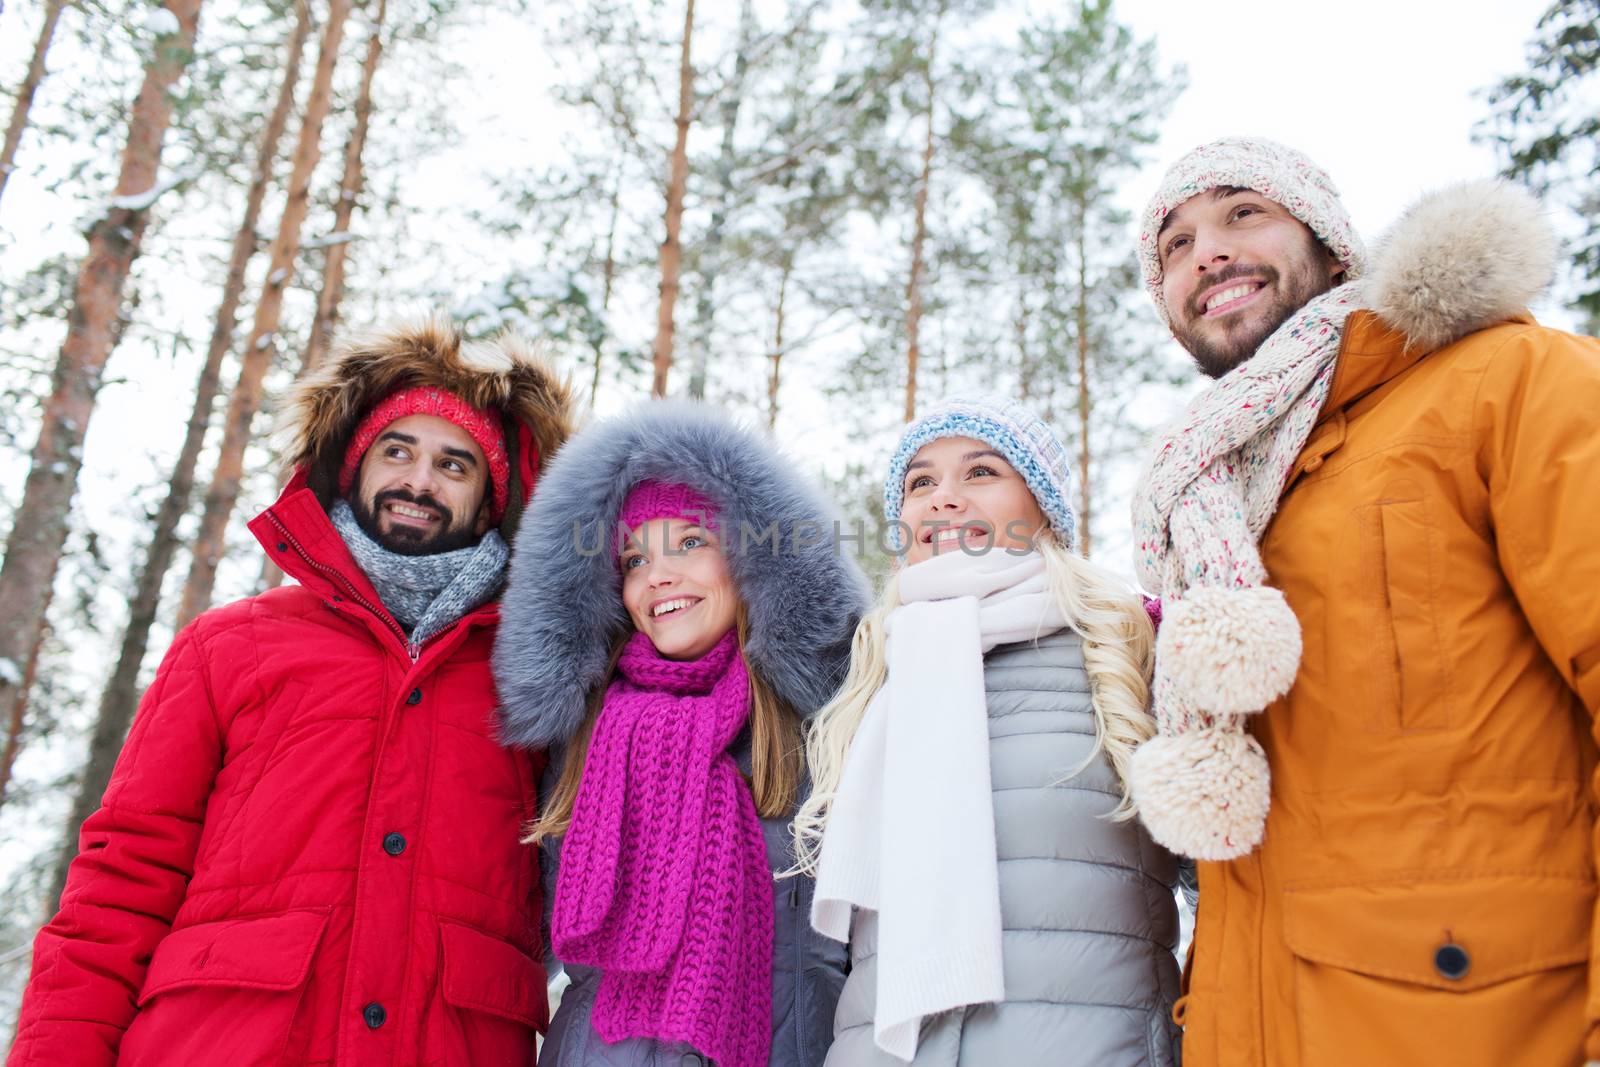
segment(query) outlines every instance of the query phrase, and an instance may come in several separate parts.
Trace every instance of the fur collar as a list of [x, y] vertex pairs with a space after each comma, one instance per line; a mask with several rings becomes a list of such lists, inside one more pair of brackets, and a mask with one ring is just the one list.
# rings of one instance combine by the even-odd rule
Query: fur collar
[[1523, 188], [1500, 180], [1466, 182], [1427, 194], [1411, 206], [1379, 242], [1372, 268], [1365, 277], [1366, 303], [1384, 322], [1405, 336], [1408, 350], [1431, 352], [1490, 325], [1515, 317], [1549, 285], [1554, 272], [1558, 243], [1539, 202]]
[[435, 314], [378, 331], [343, 338], [327, 361], [297, 382], [287, 400], [281, 449], [293, 466], [306, 469], [309, 485], [327, 509], [337, 497], [337, 475], [347, 445], [361, 418], [377, 402], [401, 386], [432, 385], [451, 391], [476, 407], [498, 409], [506, 416], [506, 438], [512, 461], [512, 485], [502, 533], [510, 538], [521, 514], [524, 495], [518, 455], [529, 439], [538, 452], [541, 470], [574, 429], [575, 404], [569, 384], [529, 342], [509, 332], [489, 342], [465, 341], [447, 315]]
[[[580, 725], [589, 692], [602, 681], [615, 642], [628, 628], [611, 541], [621, 506], [632, 485], [650, 479], [687, 484], [709, 498], [717, 508], [730, 569], [747, 609], [750, 629], [746, 656], [765, 681], [804, 718], [817, 711], [845, 678], [855, 624], [868, 605], [869, 588], [848, 547], [836, 549], [832, 537], [837, 511], [762, 434], [743, 427], [708, 406], [680, 401], [653, 401], [580, 432], [556, 457], [536, 492], [529, 517], [517, 537], [493, 658], [502, 703], [501, 736], [508, 743], [537, 748], [565, 742]], [[795, 548], [794, 532], [803, 523], [821, 524], [820, 543]], [[755, 538], [774, 526], [782, 533], [781, 551]]]

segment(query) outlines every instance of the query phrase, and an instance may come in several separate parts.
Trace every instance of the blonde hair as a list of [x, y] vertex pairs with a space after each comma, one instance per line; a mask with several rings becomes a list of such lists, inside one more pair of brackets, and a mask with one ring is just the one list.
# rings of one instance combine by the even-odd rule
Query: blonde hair
[[[1096, 725], [1096, 744], [1083, 764], [1064, 775], [1071, 778], [1103, 751], [1120, 781], [1122, 800], [1110, 816], [1119, 822], [1131, 819], [1136, 811], [1127, 786], [1134, 749], [1155, 732], [1149, 705], [1155, 631], [1137, 593], [1120, 579], [1062, 546], [1046, 531], [1036, 542], [1045, 564], [1048, 587], [1067, 620], [1067, 627], [1083, 638], [1083, 653]], [[862, 619], [854, 633], [850, 668], [842, 688], [805, 728], [805, 749], [813, 790], [792, 821], [796, 855], [795, 873], [814, 873], [832, 804], [841, 780], [847, 754], [869, 704], [887, 678], [885, 619], [900, 604], [898, 576], [890, 579], [877, 606]]]
[[[778, 818], [790, 814], [798, 797], [803, 770], [799, 717], [749, 664], [744, 652], [748, 642], [748, 618], [742, 603], [736, 617], [738, 644], [749, 680], [752, 700], [750, 719], [751, 774], [747, 780], [760, 818]], [[566, 747], [557, 781], [549, 797], [543, 799], [539, 815], [529, 827], [523, 843], [535, 843], [563, 836], [569, 829], [595, 726], [624, 645], [633, 634], [630, 630], [616, 643], [601, 682], [591, 691], [582, 724]]]

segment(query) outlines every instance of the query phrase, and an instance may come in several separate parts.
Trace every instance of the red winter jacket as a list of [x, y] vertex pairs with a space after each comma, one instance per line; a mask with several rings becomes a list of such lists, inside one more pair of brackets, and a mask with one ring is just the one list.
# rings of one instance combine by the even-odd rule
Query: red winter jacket
[[58, 915], [40, 933], [9, 1067], [359, 1065], [531, 1067], [547, 1004], [537, 925], [541, 910], [535, 853], [517, 840], [532, 811], [541, 760], [501, 748], [491, 737], [494, 692], [488, 663], [499, 606], [481, 607], [429, 642], [412, 663], [404, 638], [301, 477], [250, 526], [276, 563], [301, 582], [208, 612], [179, 634], [144, 699], [100, 810], [86, 821]]

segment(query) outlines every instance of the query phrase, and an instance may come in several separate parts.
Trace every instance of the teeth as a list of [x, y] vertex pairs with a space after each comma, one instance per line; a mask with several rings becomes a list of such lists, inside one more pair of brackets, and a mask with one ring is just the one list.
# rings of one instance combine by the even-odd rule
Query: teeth
[[1257, 283], [1247, 283], [1230, 287], [1215, 294], [1206, 301], [1205, 310], [1209, 311], [1220, 305], [1247, 295], [1255, 291], [1257, 287]]
[[391, 510], [399, 515], [426, 520], [432, 518], [430, 513], [415, 508], [411, 508], [401, 504], [391, 504]]
[[681, 598], [665, 602], [655, 606], [652, 610], [652, 617], [658, 617], [665, 614], [687, 608], [697, 602], [688, 598]]

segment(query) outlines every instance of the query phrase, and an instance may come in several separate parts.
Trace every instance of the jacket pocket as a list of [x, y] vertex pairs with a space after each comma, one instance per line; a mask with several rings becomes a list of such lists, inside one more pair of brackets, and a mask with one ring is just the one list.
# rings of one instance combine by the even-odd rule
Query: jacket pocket
[[1284, 939], [1294, 958], [1294, 1001], [1303, 1067], [1325, 1064], [1433, 1062], [1515, 1064], [1554, 1063], [1577, 1058], [1585, 1028], [1582, 1015], [1596, 889], [1592, 881], [1522, 874], [1470, 876], [1450, 881], [1403, 880], [1291, 888], [1283, 896]]
[[456, 1007], [486, 1012], [543, 1031], [548, 1021], [547, 987], [543, 967], [515, 946], [465, 925], [446, 921], [441, 925], [444, 967], [442, 990], [445, 1001]]
[[199, 924], [174, 931], [158, 944], [137, 1002], [140, 1010], [124, 1039], [118, 1064], [129, 1067], [145, 1063], [227, 1062], [231, 1067], [256, 1067], [280, 1062], [329, 915], [323, 910], [308, 910]]
[[[1442, 593], [1441, 559], [1430, 517], [1430, 503], [1414, 481], [1402, 480], [1385, 487], [1380, 499], [1356, 510], [1356, 520], [1361, 542], [1358, 577], [1369, 616], [1378, 622], [1367, 634], [1368, 652], [1366, 687], [1374, 709], [1374, 726], [1381, 731], [1420, 732], [1447, 729], [1452, 722], [1449, 668], [1439, 633], [1438, 600]], [[1356, 634], [1336, 634], [1338, 641], [1361, 640]]]
[[543, 1032], [547, 1026], [548, 995], [543, 966], [512, 944], [463, 924], [444, 920], [440, 927], [442, 959], [438, 997], [428, 1013], [426, 1047], [428, 1064], [468, 1067], [493, 1063], [530, 1063], [534, 1060], [535, 1031]]

